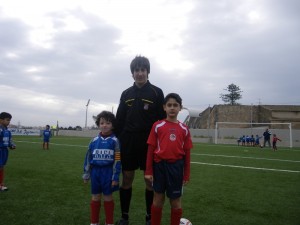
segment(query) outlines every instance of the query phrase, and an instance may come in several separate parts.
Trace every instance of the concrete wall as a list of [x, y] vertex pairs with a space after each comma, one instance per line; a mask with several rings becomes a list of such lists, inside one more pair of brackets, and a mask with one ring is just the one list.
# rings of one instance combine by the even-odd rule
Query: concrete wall
[[[208, 107], [205, 111], [201, 112], [199, 117], [190, 116], [188, 124], [190, 128], [207, 129], [214, 128], [215, 122], [239, 122], [250, 123], [251, 121], [254, 123], [292, 123], [292, 129], [300, 129], [300, 106], [284, 106], [262, 105], [215, 105], [212, 107]], [[281, 129], [285, 127], [278, 125], [272, 125], [271, 129], [272, 128], [279, 128]], [[243, 125], [240, 125], [242, 129]], [[248, 127], [246, 125], [243, 127]]]
[[[218, 144], [236, 144], [239, 137], [243, 135], [249, 135], [253, 134], [255, 136], [257, 133], [261, 137], [266, 128], [246, 128], [242, 129], [238, 128], [225, 128], [223, 129], [219, 129], [217, 133], [218, 137]], [[215, 143], [215, 129], [190, 129], [191, 134], [193, 142], [200, 143]], [[99, 131], [97, 130], [86, 130], [82, 131], [66, 130], [59, 130], [58, 135], [61, 136], [84, 137], [94, 137], [98, 135]], [[288, 147], [290, 146], [289, 131], [288, 129], [271, 129], [270, 131], [277, 134], [277, 136], [283, 141], [278, 143], [279, 148], [281, 146]], [[292, 130], [292, 147], [300, 147], [300, 130]], [[263, 139], [261, 139], [262, 144]]]
[[84, 130], [80, 131], [72, 130], [59, 130], [58, 133], [59, 136], [64, 136], [81, 137], [92, 137], [90, 138], [97, 136], [99, 134], [99, 130]]

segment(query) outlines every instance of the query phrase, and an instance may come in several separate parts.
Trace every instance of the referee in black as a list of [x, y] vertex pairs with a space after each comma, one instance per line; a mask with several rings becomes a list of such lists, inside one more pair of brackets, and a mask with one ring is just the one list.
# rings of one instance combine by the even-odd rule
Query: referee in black
[[[132, 186], [135, 174], [135, 170], [139, 169], [145, 171], [146, 167], [147, 145], [147, 140], [152, 126], [155, 121], [165, 118], [165, 113], [163, 109], [164, 94], [162, 90], [149, 82], [150, 64], [149, 60], [145, 57], [141, 56], [137, 56], [131, 61], [130, 68], [135, 84], [122, 92], [116, 116], [117, 124], [116, 132], [121, 144], [122, 179], [122, 183], [120, 189], [120, 200], [122, 217], [118, 224], [121, 225], [129, 225], [129, 211], [132, 192]], [[146, 211], [146, 225], [151, 225], [151, 207], [153, 199], [153, 194], [152, 185], [145, 180], [146, 187], [145, 191]]]

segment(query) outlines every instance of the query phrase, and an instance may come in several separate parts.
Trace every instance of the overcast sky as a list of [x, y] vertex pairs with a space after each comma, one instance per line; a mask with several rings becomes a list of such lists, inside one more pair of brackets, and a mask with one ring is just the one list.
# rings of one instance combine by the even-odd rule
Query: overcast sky
[[[300, 105], [300, 0], [294, 0], [125, 0], [25, 0], [0, 0], [0, 111], [7, 111], [13, 115], [12, 124], [27, 126], [43, 126], [47, 124], [54, 125], [59, 121], [59, 126], [85, 126], [86, 109], [88, 109], [87, 125], [91, 127], [94, 123], [92, 117], [102, 110], [112, 110], [116, 112], [121, 92], [134, 83], [128, 66], [135, 55], [143, 55], [149, 58], [151, 65], [150, 82], [160, 87], [165, 93], [176, 92], [181, 95], [185, 107], [203, 110], [216, 104], [224, 104], [219, 95], [229, 93], [225, 90], [231, 82], [240, 87], [243, 96], [238, 102], [245, 105], [272, 104], [281, 104]], [[91, 105], [85, 107], [89, 98]]]

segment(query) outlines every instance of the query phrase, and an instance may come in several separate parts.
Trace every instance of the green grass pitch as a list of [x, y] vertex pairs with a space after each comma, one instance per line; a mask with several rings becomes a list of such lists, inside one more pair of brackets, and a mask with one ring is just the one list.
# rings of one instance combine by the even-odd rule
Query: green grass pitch
[[[195, 225], [300, 225], [300, 149], [280, 148], [276, 153], [267, 148], [258, 148], [227, 145], [221, 145], [194, 143], [191, 160], [191, 181], [184, 189], [182, 201], [183, 209], [183, 217], [187, 218]], [[90, 185], [85, 185], [81, 178], [84, 158], [90, 138], [68, 137], [52, 137], [50, 144], [50, 151], [42, 150], [42, 141], [41, 137], [21, 136], [15, 136], [14, 140], [18, 149], [10, 151], [8, 162], [5, 168], [5, 183], [9, 187], [8, 191], [0, 193], [0, 225], [7, 225], [64, 225], [78, 225], [89, 224]], [[130, 212], [130, 225], [143, 225], [145, 213], [143, 175], [140, 171], [137, 171], [133, 189], [133, 196]], [[165, 225], [169, 224], [170, 209], [168, 199], [166, 199], [163, 215], [162, 224]], [[118, 193], [114, 193], [115, 205], [115, 222], [120, 218], [120, 210]], [[101, 224], [104, 224], [103, 208], [101, 208]]]

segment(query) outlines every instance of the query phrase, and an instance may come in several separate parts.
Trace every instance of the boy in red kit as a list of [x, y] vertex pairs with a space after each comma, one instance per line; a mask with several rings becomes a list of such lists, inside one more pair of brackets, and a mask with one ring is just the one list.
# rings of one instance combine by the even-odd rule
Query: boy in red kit
[[155, 122], [152, 127], [147, 143], [148, 143], [148, 151], [145, 175], [145, 179], [153, 183], [154, 195], [151, 211], [152, 218], [151, 225], [161, 225], [162, 211], [165, 200], [165, 195], [170, 199], [171, 211], [171, 216], [170, 225], [178, 225], [182, 216], [181, 198], [182, 192], [182, 186], [188, 183], [190, 175], [190, 150], [193, 147], [189, 130], [187, 126], [177, 120], [178, 113], [182, 108], [182, 99], [177, 93], [169, 93], [164, 100], [164, 109], [167, 115], [166, 119]]
[[275, 135], [277, 134], [273, 134], [273, 138], [272, 143], [273, 151], [277, 150], [277, 143], [276, 145], [277, 141], [281, 141], [281, 139], [280, 139]]

